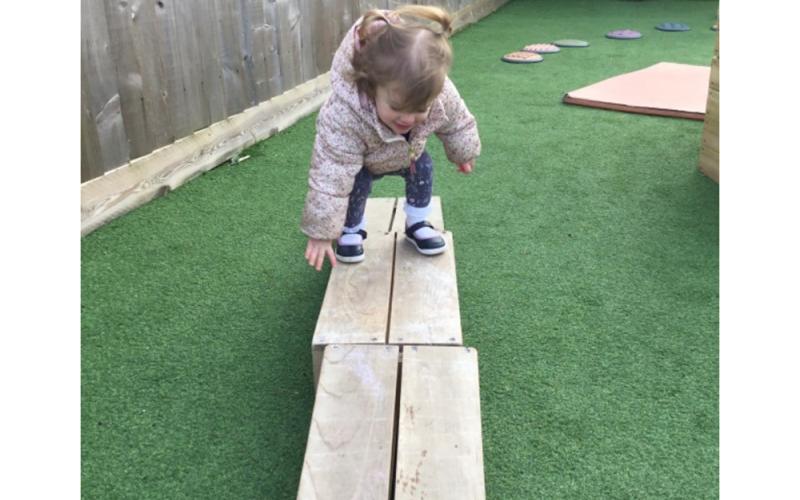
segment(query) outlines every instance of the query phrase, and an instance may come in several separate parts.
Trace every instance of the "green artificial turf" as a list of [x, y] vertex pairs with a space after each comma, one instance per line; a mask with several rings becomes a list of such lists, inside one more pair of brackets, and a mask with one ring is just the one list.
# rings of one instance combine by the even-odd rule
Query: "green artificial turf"
[[[479, 350], [486, 492], [491, 499], [566, 498], [714, 498], [718, 496], [718, 302], [718, 186], [696, 170], [702, 122], [607, 111], [561, 104], [564, 92], [663, 61], [709, 65], [716, 36], [711, 30], [718, 2], [650, 0], [517, 1], [452, 38], [456, 60], [451, 76], [478, 121], [484, 150], [471, 176], [456, 173], [435, 137], [428, 144], [437, 167], [434, 190], [442, 198], [446, 224], [454, 235], [464, 341]], [[316, 273], [303, 259], [305, 240], [299, 229], [316, 114], [244, 152], [252, 157], [239, 165], [223, 165], [82, 239], [82, 495], [86, 498], [295, 498], [313, 404], [310, 342], [329, 272]], [[563, 49], [535, 65], [504, 64], [499, 57], [525, 45], [565, 38], [587, 39], [589, 49]], [[374, 196], [403, 195], [402, 180], [388, 177], [375, 185]], [[644, 38], [632, 41], [608, 40], [605, 32], [624, 28], [639, 30]], [[689, 23], [693, 31], [667, 34], [653, 28], [662, 21]]]

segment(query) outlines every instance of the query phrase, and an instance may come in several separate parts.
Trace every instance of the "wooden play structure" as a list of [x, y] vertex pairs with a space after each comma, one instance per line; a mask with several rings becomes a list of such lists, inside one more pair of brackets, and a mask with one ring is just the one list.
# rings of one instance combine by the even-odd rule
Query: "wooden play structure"
[[699, 167], [700, 171], [710, 178], [719, 183], [719, 32], [717, 32], [717, 39], [711, 65], [711, 72], [709, 82], [707, 106], [707, 110], [704, 122], [699, 162]]
[[[297, 499], [389, 498], [470, 499], [485, 499], [477, 351], [463, 345], [452, 233], [444, 233], [449, 246], [445, 253], [431, 258], [421, 255], [403, 238], [402, 198], [369, 198], [366, 217], [369, 236], [365, 241], [366, 260], [356, 265], [341, 264], [332, 270], [311, 345], [317, 391]], [[440, 198], [433, 197], [434, 212], [429, 220], [438, 228], [444, 228]]]

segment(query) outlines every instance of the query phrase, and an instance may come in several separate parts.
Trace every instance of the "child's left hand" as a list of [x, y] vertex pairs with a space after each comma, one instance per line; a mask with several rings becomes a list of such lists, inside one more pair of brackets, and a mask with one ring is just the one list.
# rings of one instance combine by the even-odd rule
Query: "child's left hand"
[[472, 173], [474, 160], [470, 160], [470, 161], [458, 165], [458, 170], [463, 173], [466, 174]]

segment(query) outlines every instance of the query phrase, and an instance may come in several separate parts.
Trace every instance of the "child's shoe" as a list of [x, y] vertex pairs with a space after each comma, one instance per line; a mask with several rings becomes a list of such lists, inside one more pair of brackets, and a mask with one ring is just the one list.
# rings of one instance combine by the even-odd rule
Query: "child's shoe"
[[[425, 255], [436, 255], [444, 252], [446, 248], [446, 241], [439, 233], [434, 230], [432, 225], [427, 221], [421, 221], [407, 227], [405, 231], [406, 239], [412, 243], [419, 252]], [[415, 234], [421, 229], [420, 234]]]
[[363, 261], [365, 257], [362, 241], [367, 238], [367, 232], [362, 229], [355, 233], [344, 233], [338, 238], [335, 253], [337, 260], [344, 263], [355, 263]]

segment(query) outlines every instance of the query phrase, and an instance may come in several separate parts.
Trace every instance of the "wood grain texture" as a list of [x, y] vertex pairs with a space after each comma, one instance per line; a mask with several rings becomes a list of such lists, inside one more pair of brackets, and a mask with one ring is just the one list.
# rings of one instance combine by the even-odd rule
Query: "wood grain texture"
[[200, 57], [198, 61], [201, 67], [201, 87], [208, 101], [207, 105], [208, 115], [208, 124], [215, 123], [226, 118], [226, 108], [223, 75], [221, 64], [221, 35], [214, 0], [193, 0], [191, 14], [192, 24], [199, 47]]
[[385, 343], [388, 319], [392, 274], [392, 266], [395, 242], [394, 234], [369, 236], [364, 242], [365, 260], [357, 264], [338, 264], [331, 272], [311, 345], [365, 343]]
[[280, 78], [279, 69], [277, 75], [273, 75], [272, 61], [277, 53], [277, 47], [273, 44], [276, 31], [274, 21], [270, 18], [273, 14], [270, 5], [274, 8], [274, 3], [269, 3], [262, 0], [245, 0], [246, 15], [248, 20], [246, 40], [251, 57], [249, 63], [252, 68], [253, 82], [256, 99], [260, 102], [265, 101], [281, 91], [274, 88], [273, 76]]
[[[440, 196], [433, 196], [431, 199], [431, 213], [427, 219], [437, 230], [442, 231], [445, 229], [441, 200]], [[403, 235], [405, 230], [406, 215], [403, 209], [405, 202], [405, 198], [399, 198], [397, 205], [396, 215], [393, 222], [392, 231], [395, 231]]]
[[720, 174], [719, 157], [719, 108], [720, 104], [719, 61], [719, 32], [717, 38], [714, 54], [712, 58], [709, 85], [708, 97], [700, 150], [698, 168], [706, 176], [718, 183]]
[[161, 73], [162, 77], [160, 84], [169, 112], [170, 138], [181, 138], [191, 133], [195, 130], [190, 123], [190, 108], [187, 98], [186, 84], [182, 68], [190, 64], [183, 60], [173, 2], [157, 1], [155, 7], [155, 18], [154, 29], [158, 50], [160, 54]]
[[302, 500], [321, 499], [388, 499], [391, 479], [391, 467], [399, 351], [398, 346], [328, 345], [325, 352], [312, 418], [297, 498]]
[[94, 118], [94, 114], [90, 107], [90, 99], [88, 95], [88, 87], [87, 80], [83, 71], [81, 71], [81, 180], [90, 179], [103, 174], [103, 159], [101, 153], [101, 147]]
[[176, 137], [183, 137], [190, 134], [211, 124], [212, 120], [209, 108], [209, 100], [203, 84], [203, 68], [202, 59], [204, 55], [200, 51], [200, 44], [194, 24], [195, 16], [194, 11], [196, 7], [194, 2], [173, 2], [165, 3], [165, 8], [169, 10], [168, 22], [164, 29], [172, 31], [175, 46], [173, 50], [175, 66], [172, 70], [180, 82], [184, 96], [185, 108], [171, 111], [180, 115], [180, 129], [176, 131]]
[[123, 119], [116, 70], [106, 18], [104, 5], [98, 1], [81, 0], [81, 55], [82, 115], [82, 144], [87, 146], [86, 156], [82, 155], [89, 163], [85, 165], [82, 159], [82, 182], [98, 176], [129, 161], [130, 153], [125, 126]]
[[278, 48], [281, 72], [285, 88], [291, 88], [303, 82], [301, 55], [301, 15], [299, 5], [296, 0], [277, 0], [276, 7], [278, 30]]
[[365, 211], [365, 218], [366, 230], [368, 233], [368, 239], [372, 234], [379, 235], [388, 234], [391, 230], [396, 207], [398, 200], [393, 197], [383, 197], [379, 198], [368, 198]]
[[[315, 386], [318, 380], [325, 345], [329, 343], [385, 343], [388, 324], [389, 302], [394, 253], [395, 235], [388, 232], [397, 198], [368, 198], [365, 211], [367, 238], [365, 242], [365, 261], [356, 265], [339, 264], [331, 273], [312, 342], [312, 359]], [[359, 296], [356, 286], [367, 286], [363, 297]]]
[[215, 0], [215, 8], [219, 20], [221, 49], [220, 60], [222, 71], [226, 114], [230, 115], [238, 113], [251, 106], [256, 104], [254, 81], [251, 67], [246, 63], [250, 57], [242, 43], [243, 34], [247, 32], [242, 29], [243, 22], [242, 18], [243, 12], [240, 2], [227, 0]]
[[299, 21], [296, 27], [300, 41], [299, 45], [301, 70], [300, 75], [300, 82], [306, 81], [312, 78], [318, 74], [315, 67], [315, 61], [317, 57], [315, 49], [317, 34], [314, 30], [313, 21], [313, 14], [315, 10], [319, 8], [319, 2], [325, 0], [293, 0], [298, 4], [299, 12]]
[[477, 351], [473, 348], [441, 346], [405, 346], [403, 352], [397, 444], [395, 499], [413, 499], [462, 500], [485, 499]]
[[128, 140], [130, 154], [132, 158], [148, 153], [155, 148], [152, 138], [148, 135], [144, 110], [142, 88], [142, 77], [137, 67], [135, 48], [129, 31], [127, 27], [127, 18], [131, 15], [121, 3], [111, 0], [105, 0], [103, 3], [109, 37], [111, 56], [114, 62], [123, 120]]
[[443, 344], [462, 345], [462, 338], [453, 241], [452, 233], [444, 233], [448, 248], [444, 253], [434, 256], [426, 256], [421, 254], [399, 234], [396, 249], [394, 286], [389, 335], [389, 344]]
[[242, 150], [289, 127], [301, 118], [317, 110], [331, 92], [328, 73], [280, 95], [268, 101], [206, 128], [105, 175], [81, 184], [81, 231], [83, 236], [109, 221], [129, 211], [154, 198], [173, 190], [194, 177], [217, 166]]

